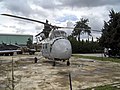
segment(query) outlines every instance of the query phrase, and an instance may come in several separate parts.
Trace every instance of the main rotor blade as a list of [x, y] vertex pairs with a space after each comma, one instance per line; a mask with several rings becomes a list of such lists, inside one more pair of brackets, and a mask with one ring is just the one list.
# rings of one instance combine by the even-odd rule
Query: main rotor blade
[[0, 14], [2, 15], [10, 17], [14, 17], [15, 18], [27, 20], [39, 23], [51, 26], [53, 25], [51, 25], [41, 21], [28, 18], [19, 16], [8, 14]]
[[[28, 18], [14, 15], [8, 14], [0, 14], [2, 15], [10, 17], [14, 17], [15, 18], [27, 20], [39, 23], [50, 26], [55, 29], [61, 28], [68, 29], [83, 29], [81, 28], [68, 27], [62, 27], [49, 24], [38, 20]], [[102, 31], [96, 30], [89, 30], [91, 31], [100, 32]]]
[[[78, 30], [83, 28], [79, 28], [67, 27], [57, 27], [59, 28], [70, 29], [75, 29]], [[90, 29], [90, 31], [101, 32], [103, 32], [98, 30], [93, 29]]]

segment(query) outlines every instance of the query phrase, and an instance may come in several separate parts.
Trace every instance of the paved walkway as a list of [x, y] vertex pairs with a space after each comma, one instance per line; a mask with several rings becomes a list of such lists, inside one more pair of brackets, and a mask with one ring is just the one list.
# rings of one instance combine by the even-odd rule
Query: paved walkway
[[77, 55], [89, 56], [93, 56], [100, 57], [104, 57], [104, 54], [102, 53], [98, 53], [100, 54], [79, 54]]

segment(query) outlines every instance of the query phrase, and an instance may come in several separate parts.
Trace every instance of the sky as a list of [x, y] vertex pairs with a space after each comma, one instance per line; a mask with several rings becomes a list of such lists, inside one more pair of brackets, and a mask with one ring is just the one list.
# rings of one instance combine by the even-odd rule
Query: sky
[[[103, 28], [104, 22], [109, 20], [109, 12], [112, 8], [115, 12], [119, 12], [120, 10], [120, 0], [0, 0], [0, 14], [1, 14], [5, 13], [10, 14], [27, 17], [45, 22], [46, 20], [46, 19], [53, 25], [74, 27], [75, 23], [76, 22], [80, 20], [81, 18], [88, 19], [89, 19], [88, 25], [92, 28], [91, 29], [101, 30]], [[17, 19], [9, 17], [2, 16], [0, 15], [0, 33], [21, 34], [30, 34], [34, 36], [38, 33], [42, 31], [43, 27], [43, 25], [38, 23], [22, 20]], [[91, 32], [95, 40], [96, 37], [100, 37], [101, 33], [95, 32]], [[71, 30], [66, 29], [65, 31], [69, 34], [73, 31]], [[82, 38], [87, 38], [87, 35], [82, 35]]]

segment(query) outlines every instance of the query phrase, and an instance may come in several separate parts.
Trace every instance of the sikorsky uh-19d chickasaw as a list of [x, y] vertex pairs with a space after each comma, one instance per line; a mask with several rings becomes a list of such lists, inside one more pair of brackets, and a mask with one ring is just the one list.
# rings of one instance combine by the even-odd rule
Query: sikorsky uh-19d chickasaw
[[[66, 27], [62, 27], [56, 26], [40, 21], [36, 20], [23, 17], [19, 16], [12, 15], [8, 14], [0, 14], [5, 16], [12, 17], [22, 19], [31, 21], [43, 24], [46, 26], [48, 26], [52, 29], [51, 30], [49, 34], [48, 38], [45, 39], [40, 42], [42, 45], [42, 51], [41, 49], [42, 54], [45, 58], [52, 59], [54, 62], [53, 61], [53, 66], [55, 66], [55, 62], [57, 60], [61, 60], [59, 61], [63, 60], [63, 61], [67, 60], [67, 65], [70, 65], [69, 59], [70, 59], [72, 52], [71, 44], [67, 38], [66, 33], [65, 31], [59, 30], [57, 29], [62, 28], [68, 28]], [[37, 36], [41, 34], [41, 33], [37, 35]]]
[[[57, 30], [60, 28], [66, 29], [64, 28], [70, 29], [74, 29], [70, 27], [62, 27], [54, 25], [48, 24], [48, 22], [45, 22], [47, 23], [37, 20], [31, 19], [24, 17], [14, 15], [8, 14], [0, 14], [2, 15], [10, 17], [12, 17], [20, 19], [27, 20], [39, 23], [44, 24], [44, 26], [50, 27], [51, 29], [47, 38], [46, 38], [39, 42], [42, 44], [42, 51], [41, 49], [42, 54], [45, 58], [52, 59], [53, 61], [53, 66], [55, 66], [55, 63], [57, 60], [62, 61], [66, 61], [67, 59], [67, 64], [69, 67], [70, 63], [69, 60], [71, 56], [72, 52], [71, 44], [67, 38], [66, 32], [63, 30]], [[41, 34], [45, 34], [44, 33], [40, 33], [35, 36], [37, 36]]]

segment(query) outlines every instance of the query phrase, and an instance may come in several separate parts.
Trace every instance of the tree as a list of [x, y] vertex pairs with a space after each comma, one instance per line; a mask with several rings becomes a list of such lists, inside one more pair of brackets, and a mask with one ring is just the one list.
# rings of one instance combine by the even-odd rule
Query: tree
[[99, 41], [101, 46], [108, 48], [111, 48], [113, 50], [120, 50], [120, 12], [116, 12], [113, 10], [111, 10], [109, 15], [110, 19], [107, 23], [105, 20], [104, 25], [104, 26], [102, 30], [102, 35]]
[[90, 32], [91, 27], [88, 26], [88, 19], [85, 19], [81, 18], [81, 20], [76, 22], [75, 27], [72, 33], [72, 35], [76, 37], [76, 38], [80, 43], [80, 35], [86, 33], [89, 35], [90, 35], [91, 31]]
[[28, 48], [31, 48], [32, 46], [32, 42], [31, 38], [28, 38], [27, 45]]
[[102, 48], [100, 47], [98, 42], [97, 41], [93, 41], [93, 40], [89, 42], [87, 41], [89, 40], [84, 41], [82, 38], [82, 41], [78, 42], [75, 37], [74, 38], [71, 34], [69, 37], [68, 35], [68, 40], [69, 40], [72, 46], [72, 53], [98, 53], [102, 52]]
[[69, 40], [72, 46], [72, 53], [78, 53], [79, 51], [79, 43], [76, 39], [76, 38], [71, 35], [69, 37], [68, 35], [68, 40]]

